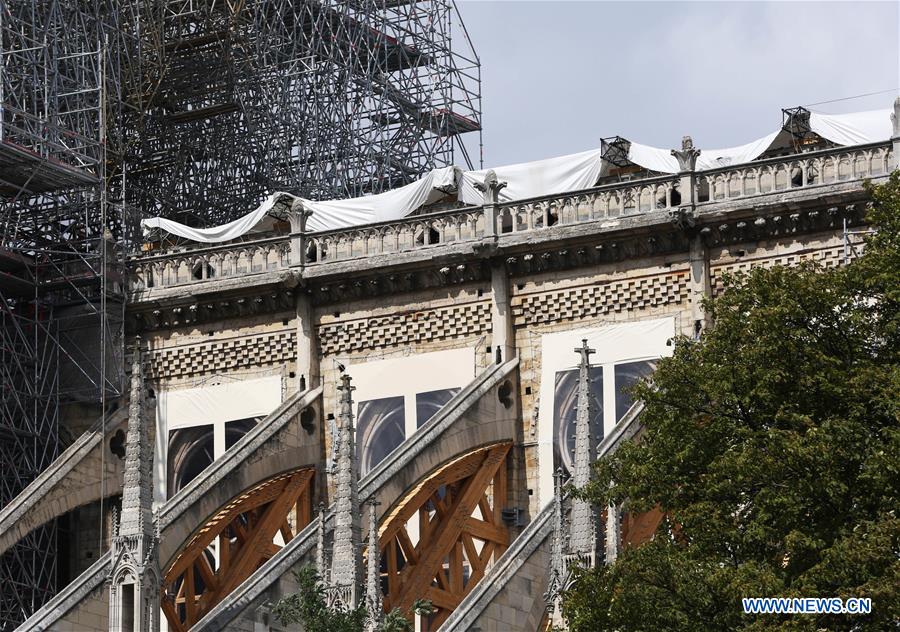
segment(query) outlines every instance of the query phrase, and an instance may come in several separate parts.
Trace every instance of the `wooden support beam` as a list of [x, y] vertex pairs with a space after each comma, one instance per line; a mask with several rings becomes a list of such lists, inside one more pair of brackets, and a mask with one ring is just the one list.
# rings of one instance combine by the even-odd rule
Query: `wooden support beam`
[[422, 556], [402, 588], [402, 592], [393, 603], [402, 610], [407, 610], [415, 600], [425, 593], [443, 562], [453, 549], [465, 522], [469, 518], [488, 484], [493, 478], [510, 448], [510, 444], [500, 444], [481, 454], [480, 464], [475, 473], [467, 479], [459, 494], [453, 501], [447, 515], [436, 529], [431, 546]]
[[[298, 520], [311, 518], [310, 488], [314, 473], [314, 468], [305, 468], [274, 477], [241, 494], [230, 501], [199, 529], [171, 565], [165, 575], [162, 599], [163, 609], [172, 631], [179, 632], [192, 626], [256, 569], [260, 563], [281, 550], [272, 540], [280, 533], [285, 542], [290, 541], [295, 533], [307, 525], [297, 522], [293, 530], [288, 521], [290, 516]], [[208, 545], [217, 540], [219, 544], [219, 566], [214, 570], [206, 557]], [[203, 589], [202, 594], [196, 594], [195, 577], [202, 579]], [[179, 586], [178, 594], [172, 597], [175, 586]], [[183, 604], [183, 612], [176, 604]]]

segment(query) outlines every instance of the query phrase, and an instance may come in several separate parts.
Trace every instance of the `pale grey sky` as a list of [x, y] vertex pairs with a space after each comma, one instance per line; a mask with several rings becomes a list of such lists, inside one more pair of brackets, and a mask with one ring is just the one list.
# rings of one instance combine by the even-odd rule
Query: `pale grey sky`
[[[690, 134], [700, 148], [739, 145], [770, 132], [781, 124], [781, 108], [900, 88], [900, 2], [596, 2], [456, 0], [482, 64], [485, 167], [532, 160], [598, 147], [600, 137], [619, 135], [650, 145], [676, 147], [684, 134]], [[812, 107], [830, 113], [890, 107], [897, 92]]]

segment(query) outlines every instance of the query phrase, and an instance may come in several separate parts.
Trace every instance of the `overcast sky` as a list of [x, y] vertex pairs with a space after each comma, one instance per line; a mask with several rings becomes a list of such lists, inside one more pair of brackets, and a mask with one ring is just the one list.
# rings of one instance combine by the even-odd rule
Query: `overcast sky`
[[811, 109], [833, 113], [890, 107], [900, 83], [899, 2], [593, 2], [456, 0], [482, 64], [484, 159], [486, 167], [545, 158], [597, 147], [601, 137], [619, 135], [642, 143], [670, 148], [678, 146], [683, 135], [691, 134], [697, 147], [724, 147], [742, 144], [776, 129], [781, 123], [781, 108], [888, 90], [894, 93], [815, 106]]

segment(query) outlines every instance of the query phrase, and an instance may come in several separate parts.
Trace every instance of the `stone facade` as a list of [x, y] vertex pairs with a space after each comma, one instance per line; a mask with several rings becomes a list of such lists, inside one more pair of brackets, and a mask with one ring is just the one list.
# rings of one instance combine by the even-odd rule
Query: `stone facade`
[[[448, 349], [474, 349], [476, 377], [469, 386], [484, 389], [442, 436], [442, 446], [422, 448], [414, 434], [401, 447], [404, 467], [372, 471], [359, 486], [364, 498], [376, 492], [385, 512], [424, 475], [445, 461], [489, 441], [512, 439], [508, 507], [521, 509], [524, 524], [540, 515], [549, 499], [539, 497], [538, 424], [553, 414], [551, 403], [541, 401], [542, 335], [672, 316], [677, 334], [696, 335], [705, 325], [700, 300], [721, 291], [723, 276], [758, 266], [795, 265], [805, 260], [836, 266], [856, 252], [845, 244], [843, 227], [862, 227], [866, 199], [861, 180], [885, 178], [891, 145], [871, 148], [838, 148], [812, 157], [771, 159], [761, 167], [741, 166], [702, 174], [689, 171], [666, 180], [665, 187], [707, 191], [707, 201], [685, 194], [679, 207], [654, 205], [649, 185], [638, 181], [519, 203], [499, 204], [494, 196], [500, 183], [486, 185], [483, 208], [448, 211], [439, 218], [412, 219], [389, 228], [410, 233], [405, 247], [393, 252], [386, 242], [374, 248], [371, 234], [354, 228], [329, 237], [337, 246], [331, 259], [306, 263], [283, 257], [247, 274], [205, 274], [200, 280], [181, 272], [220, 259], [230, 246], [151, 253], [133, 258], [128, 327], [143, 336], [147, 349], [144, 363], [150, 388], [173, 392], [202, 385], [212, 378], [241, 379], [260, 375], [281, 376], [286, 403], [298, 389], [319, 389], [307, 406], [316, 411], [308, 434], [298, 419], [278, 417], [277, 432], [248, 439], [222, 469], [179, 498], [176, 505], [156, 509], [169, 530], [163, 565], [219, 506], [259, 481], [296, 466], [317, 467], [318, 501], [330, 506], [340, 488], [323, 468], [333, 439], [325, 420], [341, 417], [342, 366]], [[231, 629], [260, 629], [266, 604], [291, 587], [289, 568], [272, 559], [277, 578], [248, 580], [246, 600], [239, 597], [208, 617], [210, 630], [227, 618]], [[527, 581], [517, 579], [485, 609], [475, 625], [484, 629], [530, 629], [534, 616], [521, 623]], [[525, 557], [521, 578], [538, 577], [537, 568], [547, 569], [549, 544]], [[818, 183], [805, 178], [796, 186], [781, 176], [812, 162], [823, 165]], [[283, 550], [293, 563], [312, 558], [315, 536], [310, 534], [301, 556], [299, 537]], [[434, 222], [455, 220], [465, 215], [473, 234], [454, 234]], [[416, 239], [432, 226], [441, 238]], [[689, 168], [691, 148], [685, 143], [683, 159]], [[512, 397], [510, 408], [490, 398]], [[496, 394], [504, 380], [510, 384], [505, 396]], [[770, 186], [761, 168], [774, 173]], [[534, 600], [543, 594], [532, 584]], [[361, 542], [358, 523], [353, 542]], [[505, 364], [514, 357], [515, 371]], [[314, 244], [325, 238], [309, 235]]]

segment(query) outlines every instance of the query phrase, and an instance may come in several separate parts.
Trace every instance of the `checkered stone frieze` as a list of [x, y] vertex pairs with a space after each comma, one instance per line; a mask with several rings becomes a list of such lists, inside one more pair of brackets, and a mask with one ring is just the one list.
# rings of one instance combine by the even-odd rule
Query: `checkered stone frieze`
[[622, 279], [594, 285], [573, 287], [555, 291], [525, 295], [513, 299], [513, 313], [515, 325], [519, 326], [569, 320], [579, 320], [616, 312], [624, 312], [680, 303], [689, 300], [689, 277], [686, 271], [653, 276]]
[[449, 339], [475, 337], [487, 333], [490, 329], [490, 305], [487, 301], [424, 311], [419, 311], [326, 324], [318, 328], [320, 349], [324, 356], [359, 351], [364, 349], [379, 348], [434, 342]]
[[154, 378], [166, 377], [171, 378], [218, 372], [250, 367], [281, 364], [296, 359], [296, 335], [292, 330], [272, 333], [175, 347], [155, 351], [150, 360], [150, 371]]
[[723, 275], [731, 274], [748, 273], [751, 269], [760, 267], [769, 268], [776, 266], [786, 266], [791, 267], [800, 265], [805, 262], [813, 262], [824, 267], [834, 267], [843, 264], [844, 252], [842, 245], [830, 248], [794, 253], [782, 256], [762, 258], [753, 260], [746, 260], [711, 266], [711, 282], [712, 290], [715, 295], [721, 294], [724, 290]]

